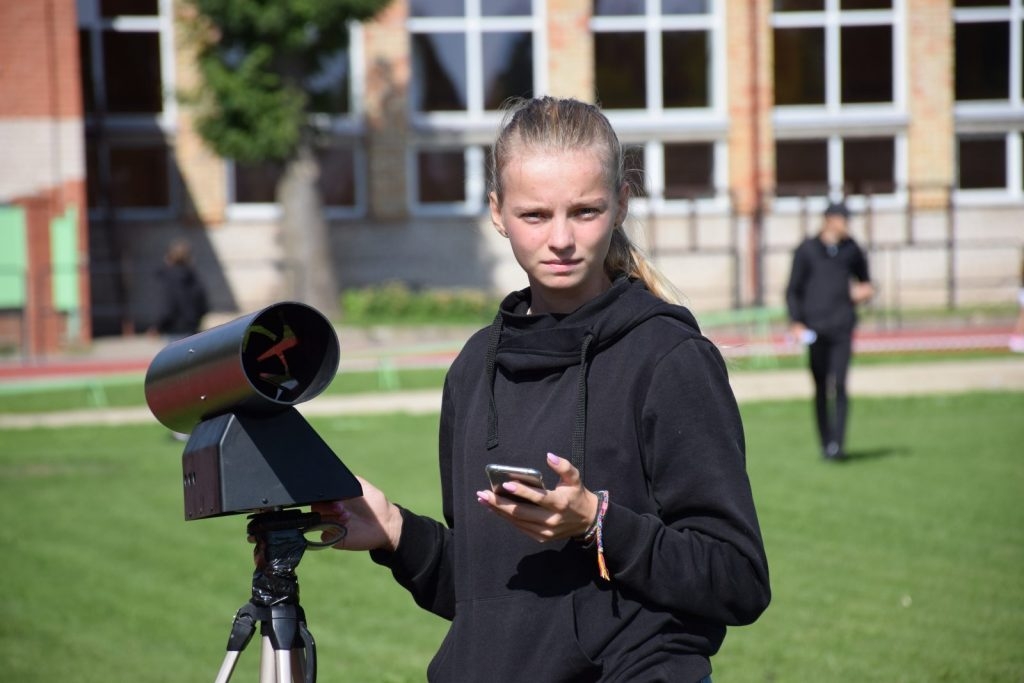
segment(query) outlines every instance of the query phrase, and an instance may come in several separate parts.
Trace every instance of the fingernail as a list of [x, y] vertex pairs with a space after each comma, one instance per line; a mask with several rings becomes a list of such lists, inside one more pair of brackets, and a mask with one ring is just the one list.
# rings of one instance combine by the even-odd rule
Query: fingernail
[[561, 458], [554, 454], [549, 452], [547, 455], [548, 462], [553, 465], [557, 465], [561, 462]]

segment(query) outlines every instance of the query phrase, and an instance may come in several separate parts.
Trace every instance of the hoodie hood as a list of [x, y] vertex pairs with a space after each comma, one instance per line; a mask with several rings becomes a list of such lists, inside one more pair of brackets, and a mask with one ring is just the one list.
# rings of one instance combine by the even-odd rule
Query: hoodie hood
[[668, 303], [649, 292], [642, 282], [621, 275], [615, 278], [609, 290], [567, 315], [527, 315], [531, 300], [530, 288], [511, 293], [503, 301], [489, 331], [486, 366], [490, 384], [490, 399], [487, 446], [490, 450], [499, 444], [500, 407], [496, 405], [494, 394], [495, 374], [499, 368], [509, 373], [554, 371], [579, 365], [571, 462], [583, 475], [585, 463], [585, 442], [587, 411], [587, 379], [590, 362], [595, 354], [615, 343], [644, 321], [657, 316], [672, 317], [691, 327], [696, 335], [700, 334], [696, 320], [686, 308]]

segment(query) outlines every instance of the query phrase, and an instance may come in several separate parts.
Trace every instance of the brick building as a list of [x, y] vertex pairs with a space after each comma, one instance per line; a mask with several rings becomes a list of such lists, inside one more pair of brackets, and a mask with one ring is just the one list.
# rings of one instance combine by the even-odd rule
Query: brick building
[[[898, 308], [1009, 302], [1019, 284], [1024, 208], [1024, 0], [394, 0], [373, 22], [350, 27], [351, 45], [318, 79], [325, 111], [316, 118], [328, 136], [320, 155], [323, 189], [338, 280], [343, 288], [398, 280], [424, 287], [506, 290], [525, 285], [520, 270], [486, 218], [485, 160], [506, 96], [542, 92], [600, 102], [627, 145], [638, 191], [631, 230], [698, 312], [780, 302], [793, 245], [815, 227], [825, 199], [845, 196], [854, 210], [853, 233], [868, 246], [881, 293], [875, 305]], [[51, 213], [61, 217], [72, 203], [88, 221], [88, 268], [94, 330], [100, 335], [146, 326], [154, 269], [168, 240], [185, 235], [191, 239], [218, 311], [244, 312], [286, 297], [288, 264], [278, 239], [273, 166], [244, 166], [211, 154], [195, 134], [190, 111], [174, 95], [197, 84], [186, 30], [193, 20], [177, 0], [77, 0], [78, 50], [72, 50], [71, 0], [0, 1], [0, 31], [31, 43], [23, 51], [0, 39], [0, 57], [30, 74], [64, 65], [46, 94], [29, 95], [47, 79], [0, 75], [0, 136], [21, 139], [19, 116], [52, 122], [47, 130], [73, 130], [59, 151], [33, 144], [0, 178], [0, 202], [23, 202], [13, 188], [36, 168], [66, 174]], [[32, 42], [14, 22], [34, 23]], [[87, 212], [81, 185], [83, 167], [89, 180]], [[77, 82], [66, 69], [81, 56]], [[60, 45], [44, 38], [59, 28]]]
[[75, 5], [73, 0], [40, 0], [36, 2], [4, 1], [0, 3], [0, 159], [0, 292], [0, 339], [5, 346], [15, 346], [37, 353], [90, 338], [89, 284], [83, 267], [87, 255], [83, 120]]

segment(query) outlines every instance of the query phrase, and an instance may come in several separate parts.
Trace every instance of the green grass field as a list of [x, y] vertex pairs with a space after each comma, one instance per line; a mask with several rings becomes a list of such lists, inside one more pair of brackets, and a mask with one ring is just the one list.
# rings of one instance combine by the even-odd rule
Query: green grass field
[[[755, 626], [732, 629], [714, 663], [716, 683], [774, 681], [1023, 681], [1024, 675], [1024, 392], [903, 399], [858, 399], [853, 404], [849, 463], [820, 463], [812, 443], [811, 408], [804, 400], [743, 405], [750, 473], [770, 560], [774, 595], [772, 605]], [[0, 431], [0, 549], [4, 558], [5, 617], [0, 624], [0, 655], [6, 681], [100, 681], [171, 682], [213, 680], [222, 659], [233, 614], [249, 597], [252, 565], [243, 516], [183, 522], [180, 448], [157, 423], [139, 426]], [[303, 605], [318, 646], [320, 681], [420, 681], [447, 624], [419, 610], [385, 571], [360, 554], [311, 550], [299, 566]], [[312, 423], [351, 468], [373, 480], [403, 505], [437, 515], [436, 417], [395, 415], [317, 419]], [[232, 680], [257, 680], [258, 643], [251, 644]]]

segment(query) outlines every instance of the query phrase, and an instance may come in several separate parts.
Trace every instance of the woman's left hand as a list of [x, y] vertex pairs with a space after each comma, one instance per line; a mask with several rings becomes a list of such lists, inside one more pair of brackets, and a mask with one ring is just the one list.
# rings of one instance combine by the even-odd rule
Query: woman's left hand
[[545, 491], [514, 482], [504, 483], [504, 488], [510, 495], [505, 497], [488, 490], [477, 491], [478, 502], [504, 518], [525, 534], [540, 542], [564, 539], [583, 535], [597, 515], [598, 497], [582, 485], [579, 471], [568, 461], [549, 452], [547, 459], [548, 466], [559, 475], [559, 484], [552, 490]]

